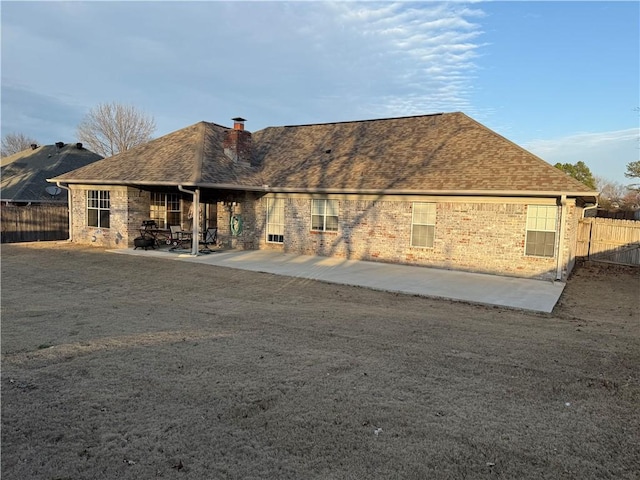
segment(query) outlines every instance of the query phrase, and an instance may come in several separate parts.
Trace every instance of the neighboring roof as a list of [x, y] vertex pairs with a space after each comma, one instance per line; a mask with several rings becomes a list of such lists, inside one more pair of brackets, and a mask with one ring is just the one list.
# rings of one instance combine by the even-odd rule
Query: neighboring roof
[[225, 155], [222, 144], [228, 128], [210, 123], [202, 122], [162, 137], [123, 153], [61, 176], [55, 180], [74, 183], [178, 184], [225, 188], [231, 186], [260, 189], [264, 186], [272, 191], [417, 192], [433, 192], [490, 194], [494, 192], [546, 192], [565, 193], [575, 196], [592, 196], [597, 194], [583, 184], [460, 112], [386, 119], [266, 128], [252, 134], [253, 154], [251, 165], [235, 163]]
[[7, 157], [2, 158], [0, 165], [0, 201], [21, 202], [40, 202], [67, 203], [67, 196], [65, 191], [61, 190], [56, 194], [55, 186], [47, 182], [48, 178], [66, 173], [97, 161], [103, 157], [84, 148], [78, 149], [76, 144], [67, 144], [59, 148], [55, 145], [48, 145], [22, 151]]

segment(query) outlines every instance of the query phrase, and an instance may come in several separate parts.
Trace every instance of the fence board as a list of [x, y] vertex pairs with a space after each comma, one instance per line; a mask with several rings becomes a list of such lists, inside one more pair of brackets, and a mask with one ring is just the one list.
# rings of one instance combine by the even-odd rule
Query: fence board
[[614, 219], [606, 218], [585, 218], [580, 221], [577, 234], [577, 247], [576, 256], [588, 258], [594, 260], [627, 265], [640, 265], [640, 221]]
[[67, 205], [33, 204], [24, 206], [16, 205], [4, 205], [0, 207], [1, 243], [7, 243], [38, 241], [66, 240], [69, 236], [68, 209]]

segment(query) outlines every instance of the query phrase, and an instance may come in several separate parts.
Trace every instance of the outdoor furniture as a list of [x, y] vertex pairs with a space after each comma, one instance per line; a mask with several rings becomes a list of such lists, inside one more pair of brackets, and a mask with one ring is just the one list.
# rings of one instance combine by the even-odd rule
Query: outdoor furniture
[[[150, 246], [153, 248], [160, 245], [160, 241], [169, 238], [169, 230], [165, 229], [159, 229], [156, 222], [153, 220], [144, 220], [140, 229], [140, 238], [147, 240], [151, 239], [151, 244], [146, 246]], [[143, 247], [142, 243], [148, 243], [146, 242], [137, 242], [142, 244], [141, 245], [137, 245], [134, 238], [134, 243], [136, 247]]]
[[138, 249], [139, 248], [144, 248], [144, 250], [147, 250], [147, 248], [155, 248], [154, 239], [150, 237], [146, 237], [142, 236], [140, 237], [136, 237], [134, 240], [134, 250]]
[[145, 251], [148, 247], [155, 248], [155, 237], [149, 233], [151, 229], [157, 228], [156, 222], [152, 220], [144, 220], [140, 229], [140, 236], [134, 239], [134, 250], [138, 248], [144, 248]]
[[213, 251], [209, 247], [210, 244], [217, 245], [217, 227], [212, 227], [206, 229], [204, 233], [204, 240], [200, 243], [205, 246], [201, 249], [200, 248], [200, 253], [210, 253]]
[[169, 250], [182, 249], [187, 249], [191, 247], [193, 232], [189, 231], [184, 231], [181, 226], [171, 225], [173, 226], [169, 226], [170, 232], [170, 236], [168, 241], [172, 246]]

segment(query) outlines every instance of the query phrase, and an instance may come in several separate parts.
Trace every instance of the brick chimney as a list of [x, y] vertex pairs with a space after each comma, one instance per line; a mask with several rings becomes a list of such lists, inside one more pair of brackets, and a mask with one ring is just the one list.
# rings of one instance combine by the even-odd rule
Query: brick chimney
[[236, 163], [241, 163], [249, 165], [251, 161], [251, 152], [252, 148], [251, 133], [245, 130], [244, 129], [244, 123], [246, 120], [240, 117], [237, 117], [232, 119], [234, 123], [233, 129], [227, 131], [223, 144], [224, 154]]

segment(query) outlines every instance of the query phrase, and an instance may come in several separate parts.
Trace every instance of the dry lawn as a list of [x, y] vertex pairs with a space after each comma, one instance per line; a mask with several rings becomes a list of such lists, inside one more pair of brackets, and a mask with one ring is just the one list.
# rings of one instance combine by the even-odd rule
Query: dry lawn
[[190, 263], [112, 254], [101, 250], [52, 243], [2, 246], [2, 479], [378, 479], [637, 479], [640, 468], [640, 271], [582, 265], [573, 276], [553, 314], [545, 315], [388, 293]]

